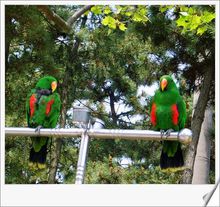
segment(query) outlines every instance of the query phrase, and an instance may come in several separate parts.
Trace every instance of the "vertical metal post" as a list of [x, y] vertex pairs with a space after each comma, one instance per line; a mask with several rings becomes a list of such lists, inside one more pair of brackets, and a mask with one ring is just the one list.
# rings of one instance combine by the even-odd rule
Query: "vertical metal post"
[[75, 184], [83, 184], [84, 180], [85, 172], [86, 168], [86, 164], [88, 151], [89, 137], [87, 131], [90, 127], [90, 114], [89, 110], [85, 107], [75, 107], [73, 110], [73, 122], [78, 123], [82, 126], [81, 127], [85, 129], [83, 133], [81, 135], [81, 139], [79, 155], [78, 159], [76, 175]]
[[78, 159], [77, 168], [75, 184], [83, 184], [84, 180], [85, 172], [86, 168], [86, 164], [88, 151], [89, 137], [87, 131], [86, 129], [84, 133], [82, 133], [81, 137], [81, 141], [79, 155]]

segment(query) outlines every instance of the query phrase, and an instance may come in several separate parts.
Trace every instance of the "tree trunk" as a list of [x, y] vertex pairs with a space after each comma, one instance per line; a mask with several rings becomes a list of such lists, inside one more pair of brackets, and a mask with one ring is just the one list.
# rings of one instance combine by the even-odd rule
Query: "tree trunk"
[[207, 69], [204, 75], [204, 79], [202, 85], [199, 96], [192, 119], [191, 127], [193, 135], [193, 139], [191, 143], [188, 147], [188, 149], [186, 155], [185, 164], [186, 168], [183, 173], [183, 176], [182, 183], [187, 184], [191, 184], [192, 182], [193, 170], [196, 153], [199, 138], [201, 127], [204, 117], [205, 110], [209, 99], [209, 94], [214, 74], [214, 67], [212, 67]]
[[[65, 75], [64, 77], [61, 92], [62, 90], [61, 98], [62, 102], [61, 119], [60, 124], [61, 128], [65, 128], [67, 107], [69, 100], [69, 94], [67, 93], [72, 93], [73, 90], [71, 90], [74, 85], [72, 82], [72, 80], [74, 73], [74, 69], [75, 65], [78, 55], [78, 50], [80, 43], [80, 39], [76, 37], [74, 42], [73, 45], [68, 48], [67, 47], [69, 63], [67, 63]], [[61, 152], [62, 140], [58, 138], [57, 137], [54, 141], [54, 149], [52, 153], [51, 164], [50, 168], [49, 173], [48, 183], [52, 184], [55, 183], [56, 179], [56, 175], [58, 163], [60, 156]], [[86, 22], [87, 18], [83, 18], [82, 22], [81, 27], [84, 27]]]
[[117, 122], [117, 115], [115, 110], [115, 106], [114, 102], [115, 104], [114, 98], [115, 100], [114, 93], [115, 92], [111, 91], [109, 93], [110, 101], [110, 105], [111, 113], [113, 121], [113, 122], [116, 126]]
[[5, 25], [8, 25], [5, 28], [5, 68], [7, 72], [9, 68], [8, 60], [9, 54], [10, 45], [12, 40], [13, 35], [12, 32], [13, 28], [11, 27], [13, 27], [11, 23], [11, 18], [9, 17], [8, 16], [6, 11], [5, 20]]
[[213, 121], [212, 116], [213, 112], [211, 107], [208, 107], [205, 112], [205, 115], [200, 134], [197, 150], [194, 167], [193, 172], [192, 184], [207, 184], [209, 183], [209, 179], [210, 159], [210, 130], [212, 129], [213, 125]]
[[[50, 184], [54, 184], [56, 180], [56, 175], [58, 163], [61, 152], [62, 143], [62, 139], [58, 138], [56, 138], [52, 140], [53, 145], [53, 149], [51, 153], [52, 153], [51, 158], [51, 163], [49, 172], [48, 183]], [[60, 123], [61, 128], [65, 128], [66, 118], [67, 106], [67, 90], [63, 89], [62, 92], [61, 96], [62, 102], [61, 118]]]

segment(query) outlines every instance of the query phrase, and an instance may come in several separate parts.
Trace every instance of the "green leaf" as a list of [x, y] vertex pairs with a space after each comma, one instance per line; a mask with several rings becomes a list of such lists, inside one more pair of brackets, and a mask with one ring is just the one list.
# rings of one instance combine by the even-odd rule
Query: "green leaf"
[[135, 12], [132, 18], [134, 21], [139, 22], [142, 20], [142, 19], [139, 13], [136, 12], [136, 14]]
[[89, 10], [85, 12], [84, 15], [86, 16], [91, 12]]
[[197, 34], [199, 35], [203, 35], [202, 34], [207, 31], [208, 27], [206, 24], [205, 26], [201, 27], [200, 26], [197, 30]]
[[91, 8], [91, 10], [94, 14], [98, 14], [97, 15], [102, 13], [102, 6], [95, 6]]
[[109, 28], [116, 29], [116, 27], [117, 21], [112, 17], [110, 17], [109, 20], [109, 26], [108, 24]]
[[145, 16], [147, 12], [147, 8], [145, 7], [141, 7], [138, 9], [138, 13], [142, 16]]
[[195, 29], [200, 25], [201, 21], [201, 17], [196, 15], [194, 15], [193, 17], [192, 15], [191, 23], [189, 25], [191, 31]]
[[112, 29], [108, 29], [108, 31], [107, 35], [110, 35], [112, 33]]
[[174, 5], [169, 5], [165, 6], [160, 6], [160, 9], [159, 7], [160, 12], [164, 13], [165, 12], [170, 9], [174, 7]]
[[214, 18], [215, 20], [215, 13], [210, 13], [212, 12], [205, 11], [203, 17], [202, 15], [202, 20], [204, 23], [208, 23], [212, 21]]
[[116, 5], [116, 6], [117, 9], [116, 14], [120, 14], [120, 13], [122, 10], [123, 9], [122, 6]]
[[179, 19], [176, 20], [177, 26], [178, 26], [181, 27], [179, 26], [185, 27], [189, 24], [186, 22], [186, 17], [184, 16], [180, 16]]
[[116, 21], [111, 21], [113, 22], [110, 22], [108, 26], [110, 27], [108, 28], [116, 29]]
[[184, 16], [188, 16], [188, 13], [186, 12], [179, 12], [180, 14]]
[[132, 18], [133, 21], [138, 22], [144, 22], [148, 21], [148, 20], [147, 16], [142, 16], [140, 13], [136, 12], [135, 12]]
[[116, 23], [117, 23], [115, 19], [114, 18], [110, 16], [106, 16], [102, 21], [102, 24], [106, 26], [107, 26], [112, 29], [116, 29]]
[[131, 6], [125, 5], [123, 5], [122, 8], [121, 13], [123, 14], [130, 9], [131, 9]]
[[119, 25], [119, 29], [123, 31], [125, 31], [127, 28], [124, 23], [121, 23], [120, 21]]
[[183, 12], [188, 12], [189, 8], [185, 6], [180, 6], [180, 11]]
[[165, 6], [160, 6], [159, 11], [163, 13], [166, 11], [167, 11], [167, 7]]
[[102, 24], [105, 26], [107, 26], [109, 23], [109, 16], [107, 16], [102, 20]]
[[195, 11], [191, 6], [188, 10], [188, 13], [192, 15], [196, 12]]
[[112, 12], [111, 8], [108, 6], [107, 5], [104, 9], [104, 14], [108, 14], [107, 15]]
[[126, 14], [125, 15], [129, 17], [130, 16], [132, 15], [132, 12], [128, 11], [124, 13]]

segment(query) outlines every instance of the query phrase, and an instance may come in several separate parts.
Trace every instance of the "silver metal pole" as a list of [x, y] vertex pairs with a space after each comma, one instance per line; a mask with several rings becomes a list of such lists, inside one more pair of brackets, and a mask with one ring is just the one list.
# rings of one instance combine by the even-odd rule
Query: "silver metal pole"
[[[157, 131], [147, 130], [132, 130], [110, 129], [89, 129], [87, 130], [88, 136], [92, 138], [107, 139], [115, 139], [120, 138], [118, 139], [139, 140], [150, 140], [159, 141], [164, 140], [177, 141], [177, 140], [185, 144], [191, 143], [192, 139], [192, 132], [190, 129], [184, 128], [186, 129], [183, 129], [179, 132], [171, 132], [169, 137], [162, 137], [162, 140], [161, 137], [161, 133]], [[85, 132], [86, 129], [81, 128], [61, 129], [42, 129], [41, 128], [40, 133], [35, 132], [35, 129], [31, 128], [14, 128], [6, 127], [5, 130], [5, 135], [8, 136], [41, 136], [64, 137], [77, 137], [81, 136], [81, 134]]]
[[75, 184], [83, 184], [84, 180], [85, 172], [86, 168], [86, 164], [88, 151], [89, 137], [87, 131], [86, 129], [84, 133], [82, 133], [81, 137], [81, 141], [79, 155], [78, 159], [77, 168]]
[[177, 141], [177, 140], [185, 144], [191, 143], [192, 139], [192, 132], [190, 129], [184, 128], [186, 129], [183, 129], [179, 132], [172, 132], [171, 131], [170, 136], [166, 137], [164, 135], [161, 139], [161, 133], [157, 131], [147, 130], [131, 130], [111, 129], [90, 129], [88, 132], [89, 137], [93, 138], [108, 139], [117, 139], [138, 140], [151, 140], [159, 141], [164, 140]]
[[65, 128], [59, 129], [52, 129], [44, 128], [40, 129], [40, 133], [34, 131], [36, 130], [33, 128], [27, 128], [9, 127], [5, 127], [5, 135], [8, 136], [44, 136], [61, 137], [63, 138], [68, 137], [76, 137], [81, 136], [81, 135], [85, 130], [80, 128], [64, 129]]

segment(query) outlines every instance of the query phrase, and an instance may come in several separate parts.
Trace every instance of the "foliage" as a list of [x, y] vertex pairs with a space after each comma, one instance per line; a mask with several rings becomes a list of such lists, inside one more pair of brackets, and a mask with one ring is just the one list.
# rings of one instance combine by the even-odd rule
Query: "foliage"
[[129, 5], [123, 6], [118, 5], [114, 6], [103, 6], [97, 5], [93, 7], [92, 6], [91, 12], [92, 12], [97, 15], [104, 15], [102, 22], [103, 25], [109, 27], [109, 34], [114, 30], [119, 27], [119, 30], [124, 31], [127, 29], [126, 25], [128, 21], [141, 22], [146, 22], [148, 21], [148, 17], [146, 16], [147, 12], [147, 6], [144, 5], [130, 6]]
[[[212, 22], [213, 19], [215, 19], [215, 13], [214, 11], [202, 10], [201, 8], [195, 7], [180, 6], [180, 16], [176, 21], [178, 27], [183, 27], [182, 33], [185, 33], [189, 31], [195, 31], [197, 35], [201, 35], [209, 30], [214, 34], [213, 28]], [[211, 7], [210, 10], [212, 9]]]
[[118, 165], [117, 162], [113, 161], [111, 156], [108, 157], [110, 158], [105, 158], [104, 162], [99, 162], [101, 161], [95, 162], [88, 162], [88, 168], [85, 180], [85, 183], [102, 184], [119, 184], [117, 183], [126, 184], [157, 184], [174, 183], [178, 183], [178, 179], [180, 178], [181, 174], [180, 172], [176, 173], [169, 173], [169, 176], [165, 173], [160, 170], [159, 167], [155, 167], [154, 165], [150, 165], [149, 169], [144, 167], [145, 166], [140, 165], [136, 165], [134, 164], [123, 167]]
[[[166, 13], [170, 12], [171, 14], [177, 12], [179, 17], [175, 20], [178, 27], [182, 27], [182, 34], [183, 34], [189, 31], [195, 31], [197, 35], [201, 35], [211, 29], [211, 33], [214, 34], [213, 25], [213, 19], [215, 19], [215, 14], [213, 5], [208, 8], [204, 9], [200, 6], [187, 6], [183, 5], [179, 6], [171, 5], [167, 5], [165, 6], [160, 6], [160, 12], [164, 13], [165, 11]], [[91, 12], [97, 15], [104, 15], [102, 22], [103, 26], [108, 26], [109, 28], [114, 30], [118, 27], [120, 30], [124, 31], [128, 28], [124, 25], [128, 24], [128, 21], [138, 22], [145, 23], [149, 20], [148, 15], [150, 15], [148, 11], [149, 6], [145, 5], [132, 6], [128, 5], [122, 6], [118, 5], [114, 6], [103, 6], [97, 5], [91, 8]]]

